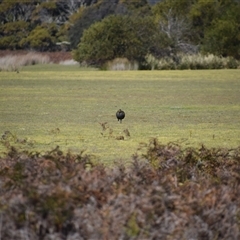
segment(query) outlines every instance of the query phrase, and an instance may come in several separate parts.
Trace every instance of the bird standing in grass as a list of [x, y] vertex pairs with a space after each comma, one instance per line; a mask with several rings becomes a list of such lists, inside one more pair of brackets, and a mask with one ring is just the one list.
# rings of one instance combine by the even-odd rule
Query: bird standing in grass
[[125, 118], [125, 112], [120, 109], [119, 109], [116, 114], [116, 116], [118, 120], [119, 122], [120, 120], [120, 123], [123, 121], [121, 120]]

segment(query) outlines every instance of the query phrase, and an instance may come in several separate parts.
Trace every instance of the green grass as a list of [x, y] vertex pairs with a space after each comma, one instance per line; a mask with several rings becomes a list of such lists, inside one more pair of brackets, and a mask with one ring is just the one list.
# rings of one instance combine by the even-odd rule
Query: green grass
[[[167, 143], [171, 141], [180, 143], [183, 147], [205, 145], [209, 147], [235, 147], [240, 145], [240, 70], [153, 71], [93, 71], [81, 70], [78, 66], [37, 65], [23, 68], [19, 74], [12, 72], [0, 72], [0, 134], [8, 130], [21, 139], [27, 138], [27, 142], [33, 144], [34, 149], [41, 151], [48, 150], [58, 145], [65, 151], [79, 151], [85, 148], [87, 152], [95, 155], [104, 162], [110, 163], [114, 160], [121, 158], [125, 160], [130, 158], [136, 151], [141, 142], [148, 142], [151, 137], [157, 137], [161, 143]], [[126, 112], [126, 117], [121, 124], [116, 121], [115, 112], [120, 108]], [[100, 124], [106, 122], [113, 134], [109, 134], [109, 129], [103, 132]], [[129, 129], [131, 137], [126, 137], [123, 131]], [[120, 136], [124, 136], [124, 141], [114, 139]], [[28, 148], [27, 144], [22, 144], [22, 148]], [[4, 148], [0, 146], [0, 150], [4, 152]]]

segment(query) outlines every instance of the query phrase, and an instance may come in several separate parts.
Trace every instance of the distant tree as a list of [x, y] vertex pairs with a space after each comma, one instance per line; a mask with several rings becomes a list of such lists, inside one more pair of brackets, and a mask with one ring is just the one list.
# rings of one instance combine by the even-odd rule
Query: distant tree
[[192, 6], [194, 1], [198, 1], [196, 0], [192, 1], [186, 0], [159, 0], [152, 8], [152, 10], [155, 16], [157, 16], [158, 20], [165, 14], [171, 9], [171, 13], [174, 17], [178, 16], [179, 17], [183, 17], [187, 18], [188, 16], [188, 14]]
[[77, 12], [80, 7], [86, 7], [91, 5], [97, 2], [97, 0], [59, 0], [57, 3], [58, 6], [61, 7], [62, 11], [68, 13], [66, 14], [67, 18], [73, 14]]
[[181, 16], [174, 16], [172, 13], [172, 9], [168, 9], [170, 10], [168, 12], [163, 14], [164, 18], [160, 19], [159, 22], [159, 27], [161, 32], [167, 35], [170, 45], [168, 46], [169, 50], [169, 53], [174, 53], [181, 52], [189, 54], [190, 53], [196, 53], [197, 49], [197, 46], [191, 43], [191, 37], [192, 39], [191, 30], [191, 26], [188, 20], [180, 15]]
[[86, 8], [82, 7], [79, 12], [74, 15], [73, 18], [72, 24], [69, 28], [69, 37], [71, 44], [72, 48], [76, 48], [83, 34], [84, 30], [88, 29], [93, 23], [100, 21], [106, 17], [113, 14], [118, 15], [136, 14], [144, 16], [150, 13], [150, 7], [147, 0], [110, 0], [112, 1], [106, 0], [98, 0], [96, 3]]
[[[30, 37], [30, 31], [32, 36], [37, 36], [36, 32], [40, 33], [41, 31], [42, 35], [40, 36], [46, 36], [46, 33], [53, 34], [50, 39], [52, 40], [67, 41], [67, 29], [64, 24], [68, 21], [70, 15], [78, 11], [79, 7], [84, 6], [88, 6], [94, 0], [56, 0], [54, 1], [38, 0], [31, 1], [27, 0], [16, 1], [8, 0], [0, 0], [0, 49], [11, 49], [28, 48], [30, 47], [29, 43], [38, 42], [34, 40], [29, 41]], [[42, 45], [49, 45], [52, 49], [47, 50], [54, 50], [55, 46], [51, 41], [49, 44], [45, 43]], [[49, 29], [49, 25], [56, 26], [57, 33]], [[39, 26], [41, 26], [40, 28], [47, 25], [47, 29], [39, 31], [38, 27], [35, 32], [34, 29]]]
[[195, 42], [202, 44], [205, 37], [205, 34], [208, 28], [212, 28], [212, 23], [226, 14], [232, 7], [234, 8], [233, 13], [237, 11], [238, 11], [238, 7], [240, 3], [238, 0], [215, 0], [217, 1], [207, 0], [202, 1], [200, 0], [195, 0], [189, 12], [189, 18], [192, 24], [192, 30], [191, 30], [195, 37]]
[[240, 20], [239, 22], [240, 16], [240, 4], [236, 4], [230, 8], [219, 18], [213, 20], [211, 26], [205, 29], [202, 49], [203, 51], [226, 57], [227, 56], [231, 56], [235, 58], [240, 59]]
[[205, 1], [197, 1], [193, 5], [189, 14], [190, 18], [192, 22], [192, 27], [195, 38], [199, 43], [203, 52], [207, 52], [223, 56], [232, 56], [239, 59], [240, 55], [240, 1], [236, 0], [219, 0], [215, 1], [207, 0]]
[[189, 13], [189, 19], [190, 17], [192, 23], [192, 27], [194, 30], [195, 37], [195, 41], [196, 41], [201, 44], [204, 38], [204, 33], [205, 29], [211, 26], [213, 19], [217, 18], [220, 12], [222, 12], [221, 7], [220, 1], [204, 0], [206, 1], [197, 1], [193, 4]]
[[150, 9], [150, 5], [149, 5], [147, 0], [123, 0], [119, 1], [119, 4], [124, 5], [126, 7], [129, 12], [134, 13], [144, 14], [144, 15], [149, 13]]
[[111, 14], [114, 14], [115, 9], [115, 5], [118, 0], [113, 0], [115, 1], [104, 1], [95, 5], [92, 5], [86, 8], [82, 8], [78, 14], [77, 20], [76, 20], [72, 26], [70, 26], [69, 33], [69, 37], [71, 44], [72, 48], [76, 48], [85, 29], [88, 29], [92, 24], [101, 20], [107, 16]]
[[149, 5], [153, 5], [158, 3], [159, 2], [163, 0], [148, 0]]
[[0, 49], [20, 49], [21, 47], [19, 43], [21, 40], [23, 38], [27, 36], [29, 32], [29, 28], [30, 24], [27, 22], [20, 20], [21, 21], [9, 22], [3, 25], [0, 25], [0, 31], [2, 35], [0, 38]]
[[178, 52], [191, 53], [196, 52], [197, 48], [195, 44], [193, 44], [192, 39], [193, 38], [191, 28], [191, 23], [188, 17], [188, 12], [191, 8], [191, 2], [187, 0], [163, 0], [152, 7], [152, 11], [155, 17], [155, 20], [158, 26], [158, 30], [163, 39], [165, 44], [161, 48], [157, 55], [158, 57], [175, 54]]
[[187, 0], [163, 0], [152, 7], [152, 10], [156, 20], [159, 25], [159, 30], [166, 35], [169, 40], [168, 52], [168, 54], [180, 51], [187, 53], [190, 53], [202, 49], [203, 51], [225, 56], [233, 56], [239, 58], [239, 35], [240, 29], [239, 25], [240, 13], [239, 7], [240, 3], [238, 0], [218, 0], [214, 1], [210, 0], [195, 0], [191, 1]]
[[156, 31], [155, 27], [151, 18], [139, 18], [128, 16], [122, 16], [120, 15], [116, 16], [112, 15], [107, 17], [100, 22], [93, 24], [89, 29], [85, 30], [82, 37], [77, 49], [74, 52], [74, 59], [80, 62], [86, 61], [85, 62], [91, 65], [95, 65], [100, 66], [109, 60], [120, 57], [124, 57], [130, 60], [137, 60], [141, 64], [143, 64], [146, 55], [150, 50], [152, 38]]
[[38, 19], [39, 23], [46, 23], [44, 22], [51, 23], [53, 22], [59, 25], [65, 24], [66, 21], [68, 21], [69, 17], [73, 14], [78, 11], [79, 8], [83, 6], [87, 6], [91, 3], [97, 1], [89, 0], [62, 0], [48, 1], [42, 0], [40, 4], [38, 4], [35, 10], [36, 14], [35, 14]]
[[[180, 51], [186, 53], [190, 53], [200, 49], [204, 52], [208, 52], [224, 56], [232, 56], [239, 59], [239, 38], [240, 0], [139, 0], [56, 0], [52, 1], [46, 0], [23, 0], [19, 1], [7, 0], [0, 0], [0, 49], [27, 49], [31, 48], [43, 50], [57, 50], [56, 44], [63, 42], [71, 42], [71, 48], [77, 48], [84, 31], [88, 29], [91, 25], [101, 21], [110, 15], [124, 15], [131, 17], [132, 25], [134, 17], [138, 22], [134, 23], [134, 27], [139, 33], [142, 42], [147, 37], [141, 38], [143, 30], [148, 34], [151, 32], [151, 39], [148, 39], [148, 51], [157, 57], [173, 54]], [[141, 21], [146, 21], [148, 16], [154, 16], [154, 23], [148, 25], [149, 31]], [[158, 27], [152, 35], [152, 29], [156, 29], [156, 25]], [[42, 43], [36, 37], [40, 37]]]
[[0, 1], [0, 23], [3, 24], [10, 22], [21, 21], [31, 21], [32, 16], [32, 12], [39, 1], [37, 1], [31, 2], [27, 0], [22, 0], [21, 2], [9, 0], [4, 0]]
[[48, 28], [45, 24], [45, 26], [37, 26], [34, 30], [30, 32], [29, 36], [22, 40], [20, 44], [25, 46], [25, 47], [39, 51], [45, 51], [49, 50], [54, 49], [56, 40], [53, 33], [55, 28], [54, 25], [49, 25]]

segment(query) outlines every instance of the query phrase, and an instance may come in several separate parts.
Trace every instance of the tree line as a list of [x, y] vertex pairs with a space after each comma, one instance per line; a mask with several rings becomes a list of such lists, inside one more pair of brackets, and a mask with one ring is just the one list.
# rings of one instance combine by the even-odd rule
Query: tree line
[[119, 57], [123, 57], [140, 62], [144, 61], [145, 54], [151, 54], [155, 57], [174, 56], [178, 53], [190, 54], [199, 52], [212, 54], [225, 57], [230, 56], [240, 60], [240, 0], [234, 0], [148, 0], [57, 0], [53, 1], [41, 0], [0, 0], [0, 49], [9, 49], [14, 50], [18, 49], [42, 51], [57, 51], [64, 47], [68, 50], [73, 50], [74, 58], [79, 61], [83, 61], [93, 65], [100, 65], [104, 62]]

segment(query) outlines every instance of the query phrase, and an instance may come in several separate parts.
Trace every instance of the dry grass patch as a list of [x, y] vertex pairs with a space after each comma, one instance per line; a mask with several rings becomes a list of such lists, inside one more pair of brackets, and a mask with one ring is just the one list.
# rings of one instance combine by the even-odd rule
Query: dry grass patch
[[198, 54], [189, 55], [183, 54], [177, 54], [172, 57], [165, 57], [160, 59], [156, 59], [154, 56], [150, 55], [147, 56], [146, 59], [147, 62], [152, 69], [161, 70], [190, 69], [235, 69], [240, 67], [240, 62], [237, 60], [231, 57], [227, 57], [225, 58], [221, 57], [211, 54], [206, 55]]
[[18, 71], [24, 66], [40, 64], [45, 64], [50, 63], [50, 57], [46, 55], [43, 54], [30, 52], [25, 55], [8, 55], [0, 58], [0, 70], [3, 71]]
[[134, 62], [129, 61], [127, 58], [117, 58], [111, 61], [108, 61], [103, 67], [103, 69], [116, 71], [133, 70], [138, 70], [139, 66], [137, 65], [139, 65], [136, 61]]

